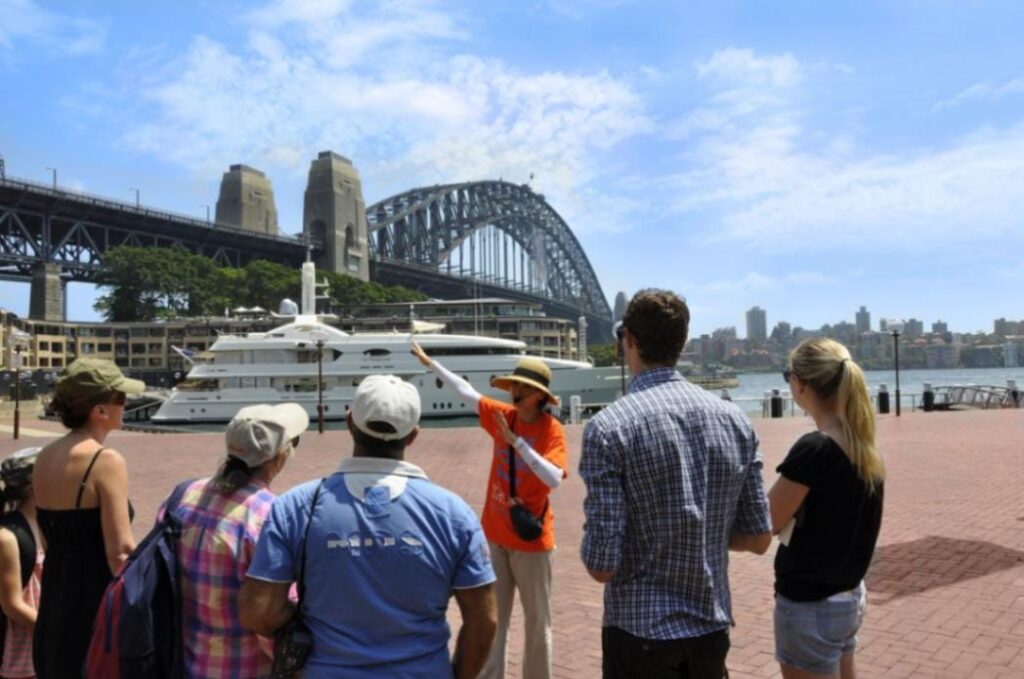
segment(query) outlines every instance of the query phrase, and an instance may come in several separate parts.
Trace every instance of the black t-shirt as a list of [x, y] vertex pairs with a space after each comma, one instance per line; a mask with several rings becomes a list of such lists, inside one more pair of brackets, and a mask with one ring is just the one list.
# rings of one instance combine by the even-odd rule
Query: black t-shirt
[[863, 579], [872, 557], [881, 524], [883, 500], [883, 489], [881, 482], [871, 494], [851, 461], [836, 442], [821, 432], [812, 432], [798, 440], [777, 470], [784, 478], [809, 487], [809, 492], [796, 515], [796, 525], [788, 546], [780, 545], [775, 558], [775, 591], [787, 598], [796, 601], [818, 601], [839, 592], [854, 588]]

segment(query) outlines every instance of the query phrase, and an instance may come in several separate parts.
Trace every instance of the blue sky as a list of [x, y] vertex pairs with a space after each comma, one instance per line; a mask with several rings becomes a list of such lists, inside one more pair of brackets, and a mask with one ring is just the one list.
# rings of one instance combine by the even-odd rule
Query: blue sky
[[[0, 150], [10, 175], [48, 182], [55, 166], [61, 185], [131, 202], [138, 187], [143, 204], [204, 217], [228, 165], [242, 162], [263, 170], [272, 179], [282, 231], [299, 233], [306, 172], [317, 151], [332, 149], [352, 159], [361, 175], [367, 204], [419, 185], [478, 179], [528, 180], [565, 217], [590, 257], [608, 298], [649, 286], [672, 288], [688, 297], [694, 334], [733, 324], [744, 335], [744, 311], [756, 304], [767, 310], [769, 327], [781, 320], [806, 327], [852, 319], [861, 304], [878, 317], [944, 319], [957, 331], [991, 330], [993, 317], [1024, 319], [1024, 3], [938, 0], [826, 2], [560, 0], [453, 2], [331, 0], [271, 3], [216, 1], [152, 3], [0, 1]], [[71, 285], [69, 317], [93, 320], [91, 287]], [[0, 282], [0, 305], [25, 314], [28, 286]]]

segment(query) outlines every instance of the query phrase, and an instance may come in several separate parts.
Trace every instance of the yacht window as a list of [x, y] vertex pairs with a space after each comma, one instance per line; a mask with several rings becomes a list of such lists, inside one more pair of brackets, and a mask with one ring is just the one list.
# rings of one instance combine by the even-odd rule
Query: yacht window
[[443, 382], [440, 378], [436, 378], [435, 381], [436, 387], [441, 390], [444, 386]]
[[381, 357], [388, 356], [392, 353], [388, 349], [376, 348], [373, 349], [369, 349], [363, 352], [364, 356], [371, 357]]

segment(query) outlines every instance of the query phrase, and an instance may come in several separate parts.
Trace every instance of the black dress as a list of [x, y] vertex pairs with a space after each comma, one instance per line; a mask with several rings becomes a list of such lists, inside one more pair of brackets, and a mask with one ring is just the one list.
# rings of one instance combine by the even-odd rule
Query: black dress
[[57, 510], [37, 508], [37, 520], [47, 545], [37, 620], [33, 641], [33, 661], [39, 679], [69, 679], [81, 677], [98, 606], [112, 575], [106, 557], [99, 507], [80, 509], [82, 490], [101, 449], [94, 456], [81, 482], [75, 509]]

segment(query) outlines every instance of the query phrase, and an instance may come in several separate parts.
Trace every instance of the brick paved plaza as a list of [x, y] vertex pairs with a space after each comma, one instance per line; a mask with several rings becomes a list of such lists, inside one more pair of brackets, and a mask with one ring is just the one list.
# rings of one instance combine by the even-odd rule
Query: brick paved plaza
[[[906, 414], [879, 418], [879, 440], [889, 468], [885, 514], [878, 550], [868, 578], [869, 608], [857, 660], [862, 677], [1024, 678], [1024, 439], [1024, 414], [1020, 410]], [[557, 678], [599, 677], [602, 588], [590, 580], [579, 561], [584, 487], [576, 474], [581, 427], [569, 427], [572, 475], [553, 496], [559, 546], [554, 579], [554, 624]], [[223, 452], [218, 434], [159, 435], [118, 432], [107, 442], [127, 455], [132, 497], [138, 510], [134, 531], [140, 537], [150, 526], [156, 506], [177, 480], [212, 472]], [[772, 653], [772, 548], [768, 556], [733, 555], [730, 568], [736, 622], [729, 661], [731, 677], [773, 677], [779, 674]], [[489, 461], [487, 440], [479, 429], [469, 428], [425, 430], [408, 455], [435, 480], [458, 493], [479, 510]], [[351, 449], [347, 432], [333, 431], [321, 437], [312, 432], [304, 437], [296, 458], [274, 484], [278, 493], [303, 480], [325, 474]], [[794, 440], [812, 426], [809, 419], [755, 420], [766, 461], [766, 485], [775, 479], [774, 468]], [[60, 426], [34, 420], [25, 422], [24, 439], [12, 442], [9, 426], [0, 425], [0, 456], [27, 445], [39, 445]], [[522, 617], [514, 615], [510, 643], [511, 677], [518, 676]]]

